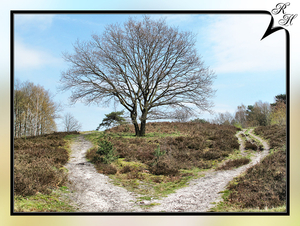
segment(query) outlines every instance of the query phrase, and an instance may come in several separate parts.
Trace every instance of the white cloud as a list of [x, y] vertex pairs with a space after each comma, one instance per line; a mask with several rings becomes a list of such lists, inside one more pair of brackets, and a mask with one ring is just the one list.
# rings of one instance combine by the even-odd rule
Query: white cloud
[[16, 14], [14, 17], [15, 26], [24, 30], [25, 29], [32, 29], [32, 28], [41, 30], [45, 30], [51, 26], [55, 15], [47, 14]]
[[35, 69], [43, 66], [52, 65], [57, 65], [63, 62], [61, 58], [57, 58], [53, 56], [49, 53], [43, 50], [39, 50], [39, 49], [27, 46], [24, 44], [20, 42], [16, 41], [14, 44], [14, 65], [16, 70], [33, 69]]
[[206, 44], [213, 47], [211, 49], [212, 57], [216, 63], [211, 67], [218, 73], [242, 72], [257, 71], [265, 71], [276, 70], [285, 68], [285, 33], [282, 31], [278, 31], [260, 41], [265, 32], [270, 22], [270, 17], [265, 15], [228, 15], [226, 16], [219, 16], [216, 18], [212, 18], [214, 21], [207, 30], [206, 39]]

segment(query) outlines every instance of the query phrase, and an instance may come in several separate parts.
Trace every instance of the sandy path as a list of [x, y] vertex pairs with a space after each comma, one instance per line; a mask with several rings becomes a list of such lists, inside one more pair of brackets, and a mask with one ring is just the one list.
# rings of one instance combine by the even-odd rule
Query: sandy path
[[[252, 130], [249, 131], [251, 135], [262, 142], [264, 146], [264, 151], [255, 153], [252, 157], [250, 163], [236, 169], [223, 171], [215, 171], [211, 170], [205, 173], [205, 177], [190, 181], [188, 186], [177, 190], [175, 193], [171, 194], [167, 197], [157, 200], [145, 201], [144, 204], [157, 203], [161, 204], [146, 210], [142, 210], [136, 203], [136, 195], [120, 187], [114, 186], [111, 181], [107, 176], [97, 173], [93, 165], [87, 162], [85, 158], [85, 152], [93, 145], [88, 141], [86, 141], [81, 134], [72, 145], [72, 152], [70, 160], [66, 167], [69, 169], [69, 179], [72, 183], [69, 188], [75, 192], [70, 194], [70, 198], [78, 204], [81, 212], [139, 212], [143, 211], [150, 212], [207, 212], [210, 208], [214, 206], [213, 202], [217, 202], [221, 200], [221, 191], [225, 190], [227, 184], [250, 167], [261, 161], [269, 152], [269, 146], [257, 136], [253, 135]], [[244, 146], [240, 145], [241, 154], [245, 154]], [[240, 135], [245, 131], [241, 131], [237, 136], [240, 142], [242, 141]]]
[[69, 181], [72, 183], [68, 186], [71, 192], [69, 196], [79, 207], [79, 212], [119, 212], [142, 211], [139, 207], [135, 206], [135, 195], [127, 191], [126, 189], [112, 185], [110, 178], [97, 172], [93, 165], [87, 162], [85, 158], [85, 154], [88, 149], [92, 147], [91, 143], [83, 138], [81, 134], [72, 144], [71, 148], [72, 152], [69, 161], [66, 166], [69, 171]]
[[[212, 202], [217, 202], [222, 200], [221, 198], [222, 194], [218, 192], [225, 190], [227, 184], [247, 169], [261, 161], [269, 152], [269, 147], [266, 142], [263, 142], [264, 147], [264, 151], [260, 152], [256, 152], [252, 158], [250, 163], [236, 169], [223, 171], [211, 171], [206, 173], [205, 177], [193, 180], [189, 184], [189, 186], [178, 190], [176, 192], [161, 200], [153, 200], [153, 202], [161, 203], [161, 205], [155, 206], [149, 211], [154, 212], [159, 212], [163, 211], [168, 212], [207, 212], [211, 208], [215, 206]], [[244, 152], [244, 146], [240, 144], [240, 148], [242, 155]], [[240, 134], [245, 131], [241, 131], [237, 136], [241, 144]], [[250, 132], [252, 136], [260, 140], [257, 136], [253, 135], [252, 130]]]

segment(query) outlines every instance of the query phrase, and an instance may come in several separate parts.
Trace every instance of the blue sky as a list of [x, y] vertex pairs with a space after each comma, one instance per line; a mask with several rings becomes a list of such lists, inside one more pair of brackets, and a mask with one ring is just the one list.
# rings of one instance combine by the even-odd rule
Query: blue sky
[[[277, 32], [260, 41], [270, 21], [270, 17], [266, 15], [241, 15], [169, 14], [165, 15], [159, 14], [152, 14], [153, 18], [165, 17], [168, 24], [172, 26], [178, 26], [180, 30], [188, 30], [197, 34], [197, 41], [196, 48], [206, 65], [216, 73], [217, 77], [212, 88], [217, 89], [216, 95], [213, 99], [215, 113], [228, 111], [233, 114], [239, 104], [251, 105], [258, 101], [273, 103], [275, 95], [285, 93], [285, 32]], [[82, 125], [82, 131], [94, 130], [102, 120], [105, 114], [115, 110], [113, 105], [105, 108], [94, 105], [87, 106], [82, 103], [77, 103], [71, 106], [68, 101], [69, 91], [63, 93], [57, 92], [61, 73], [68, 68], [68, 64], [62, 59], [62, 53], [66, 51], [72, 53], [73, 49], [72, 44], [77, 40], [90, 40], [92, 33], [101, 34], [106, 24], [117, 23], [123, 23], [130, 15], [141, 19], [141, 15], [113, 14], [20, 14], [14, 16], [14, 47], [15, 79], [32, 82], [41, 85], [52, 93], [55, 101], [62, 104], [63, 109], [60, 113], [62, 116], [69, 111]], [[198, 114], [199, 118], [209, 119], [215, 117], [207, 113]], [[57, 124], [60, 130], [62, 120], [58, 119]]]

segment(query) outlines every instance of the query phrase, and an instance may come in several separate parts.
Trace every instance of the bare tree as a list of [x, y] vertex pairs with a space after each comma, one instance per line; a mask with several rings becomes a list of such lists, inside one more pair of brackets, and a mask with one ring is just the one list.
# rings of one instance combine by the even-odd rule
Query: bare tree
[[145, 136], [146, 120], [155, 117], [168, 118], [174, 108], [191, 110], [197, 108], [203, 111], [210, 111], [212, 103], [209, 99], [213, 96], [214, 92], [211, 87], [215, 74], [205, 66], [197, 54], [195, 46], [195, 35], [190, 32], [181, 32], [176, 28], [167, 26], [165, 20], [152, 20], [145, 15], [142, 21], [135, 21], [131, 18], [122, 26], [117, 24], [107, 26], [102, 36], [93, 35], [91, 42], [78, 42], [74, 43], [75, 54], [64, 53], [64, 59], [71, 64], [69, 69], [61, 74], [62, 90], [73, 89], [71, 99], [74, 103], [80, 99], [86, 103], [108, 104], [112, 101], [119, 102], [129, 112], [131, 120], [135, 127], [136, 136]]
[[193, 112], [189, 111], [187, 110], [189, 109], [178, 109], [177, 111], [176, 109], [173, 115], [173, 117], [176, 121], [181, 122], [187, 122], [189, 118], [190, 119], [193, 115], [194, 116]]
[[64, 115], [63, 121], [64, 131], [68, 132], [73, 131], [79, 131], [81, 129], [81, 125], [75, 118], [72, 114], [68, 113]]
[[247, 123], [247, 109], [245, 105], [243, 104], [241, 104], [241, 105], [237, 107], [237, 109], [235, 113], [235, 118], [234, 118], [236, 122], [237, 123], [241, 125], [242, 127], [246, 127]]
[[233, 125], [234, 123], [234, 118], [233, 114], [229, 113], [231, 112], [226, 111], [225, 113], [217, 113], [219, 114], [215, 116], [215, 117], [211, 122], [216, 124], [225, 125]]

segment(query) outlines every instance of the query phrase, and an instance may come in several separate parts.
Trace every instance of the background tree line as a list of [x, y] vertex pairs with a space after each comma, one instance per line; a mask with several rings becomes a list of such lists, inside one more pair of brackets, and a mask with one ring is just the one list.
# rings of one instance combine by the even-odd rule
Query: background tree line
[[68, 132], [73, 131], [77, 131], [81, 128], [81, 124], [77, 121], [73, 115], [67, 112], [63, 117], [57, 114], [61, 110], [61, 106], [59, 104], [55, 103], [50, 93], [41, 86], [28, 81], [23, 83], [18, 80], [16, 80], [14, 84], [13, 116], [14, 118], [14, 137], [18, 138], [24, 136], [36, 136], [45, 134], [57, 131], [57, 127], [55, 119], [62, 118], [62, 130]]
[[223, 113], [219, 113], [211, 122], [213, 123], [220, 124], [235, 125], [239, 127], [243, 127], [264, 126], [276, 124], [279, 125], [286, 125], [286, 94], [282, 94], [275, 96], [275, 103], [270, 104], [266, 102], [259, 101], [254, 103], [254, 105], [248, 105], [247, 107], [243, 104], [237, 107], [236, 113], [232, 114], [228, 112]]
[[36, 85], [30, 82], [26, 82], [22, 83], [17, 80], [14, 85], [14, 108], [13, 112], [14, 120], [14, 137], [29, 136], [35, 136], [44, 134], [52, 132], [56, 130], [56, 126], [55, 119], [57, 117], [56, 113], [59, 106], [53, 101], [49, 91], [45, 90], [42, 86]]

